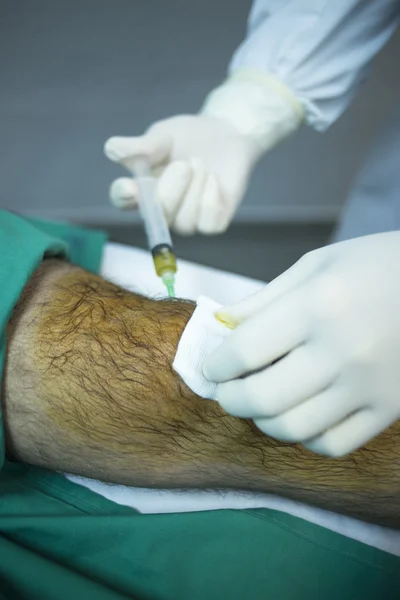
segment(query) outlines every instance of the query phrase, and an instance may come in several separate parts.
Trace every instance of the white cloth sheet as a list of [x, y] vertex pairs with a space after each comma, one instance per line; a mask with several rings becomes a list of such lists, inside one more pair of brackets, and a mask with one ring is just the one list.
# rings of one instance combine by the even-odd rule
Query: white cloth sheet
[[[264, 507], [278, 510], [294, 515], [375, 547], [400, 556], [400, 531], [393, 530], [369, 524], [324, 510], [310, 507], [300, 503], [270, 495], [246, 492], [211, 490], [156, 490], [106, 484], [98, 481], [67, 475], [69, 479], [88, 488], [117, 503], [133, 507], [143, 513], [165, 513], [199, 511], [221, 509], [238, 509]], [[176, 291], [177, 295], [195, 300], [201, 295], [207, 295], [223, 304], [233, 302], [257, 290], [263, 283], [258, 281], [180, 260]], [[102, 275], [127, 288], [152, 296], [165, 295], [162, 286], [154, 274], [151, 258], [147, 252], [118, 244], [107, 244], [102, 267]]]

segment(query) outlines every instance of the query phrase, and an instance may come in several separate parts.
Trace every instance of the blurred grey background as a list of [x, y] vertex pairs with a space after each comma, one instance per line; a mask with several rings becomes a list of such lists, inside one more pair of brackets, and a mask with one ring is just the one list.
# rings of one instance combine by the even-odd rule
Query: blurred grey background
[[[107, 229], [114, 240], [144, 246], [144, 237], [135, 214], [119, 213], [108, 204], [108, 187], [113, 178], [123, 172], [104, 158], [102, 148], [109, 135], [140, 134], [155, 120], [182, 112], [190, 113], [198, 109], [209, 90], [223, 79], [230, 56], [245, 34], [246, 19], [251, 4], [249, 0], [144, 0], [2, 0], [0, 4], [0, 205], [33, 216], [66, 220]], [[267, 280], [279, 273], [308, 250], [325, 244], [357, 170], [381, 126], [400, 97], [399, 59], [400, 37], [398, 33], [376, 60], [369, 79], [348, 112], [323, 136], [306, 129], [270, 154], [259, 166], [246, 198], [230, 231], [222, 237], [174, 238], [178, 254], [191, 260], [232, 270]]]

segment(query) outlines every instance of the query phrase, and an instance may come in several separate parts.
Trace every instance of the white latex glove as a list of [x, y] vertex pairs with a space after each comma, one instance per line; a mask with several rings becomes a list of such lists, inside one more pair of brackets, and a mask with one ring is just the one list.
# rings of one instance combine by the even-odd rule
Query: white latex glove
[[[242, 73], [236, 75], [210, 94], [200, 114], [176, 116], [153, 124], [144, 135], [136, 137], [112, 137], [105, 143], [106, 156], [131, 170], [134, 158], [146, 156], [159, 179], [157, 193], [170, 225], [180, 234], [192, 234], [198, 232], [207, 234], [220, 233], [227, 228], [246, 190], [249, 177], [257, 161], [263, 154], [296, 129], [302, 121], [304, 112], [301, 104], [283, 84], [266, 75]], [[138, 190], [133, 178], [119, 178], [111, 185], [110, 194], [112, 203], [119, 208], [136, 208]]]
[[204, 364], [204, 375], [218, 383], [217, 399], [225, 410], [235, 416], [253, 419], [256, 425], [268, 435], [289, 442], [299, 442], [312, 451], [334, 457], [344, 455], [362, 446], [400, 417], [400, 231], [355, 239], [311, 252], [261, 291], [235, 305], [222, 309], [220, 313], [225, 321], [238, 326]]

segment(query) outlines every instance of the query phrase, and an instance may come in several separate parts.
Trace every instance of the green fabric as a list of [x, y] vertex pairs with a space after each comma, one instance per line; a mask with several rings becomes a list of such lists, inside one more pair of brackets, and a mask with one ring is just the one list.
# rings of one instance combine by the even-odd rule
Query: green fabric
[[59, 222], [47, 221], [35, 219], [29, 219], [30, 223], [34, 225], [43, 232], [49, 235], [60, 239], [68, 245], [69, 257], [70, 262], [78, 265], [91, 272], [98, 273], [100, 268], [104, 244], [107, 238], [107, 233], [97, 230], [87, 230], [80, 227]]
[[[171, 600], [235, 599], [270, 600], [367, 600], [400, 598], [400, 559], [297, 518], [271, 510], [215, 511], [179, 514], [143, 515], [127, 507], [120, 506], [52, 472], [6, 461], [0, 475], [0, 599], [109, 600], [127, 598]], [[67, 254], [66, 246], [48, 235], [55, 232], [69, 242], [78, 230], [53, 228], [52, 224], [31, 224], [0, 212], [0, 248], [3, 258], [0, 274], [0, 310], [2, 329], [23, 286], [45, 253]], [[85, 255], [85, 266], [93, 271], [98, 267], [102, 237], [92, 238], [93, 234], [79, 230], [82, 239], [74, 248], [89, 248], [84, 239], [98, 240], [93, 245], [94, 251]], [[73, 259], [79, 264], [79, 256]]]
[[42, 470], [7, 464], [3, 474], [3, 497], [0, 507], [0, 579], [5, 582], [9, 598], [29, 598], [67, 600], [75, 598], [96, 599], [133, 598], [198, 600], [226, 598], [232, 600], [253, 599], [293, 600], [312, 599], [330, 600], [381, 599], [393, 600], [400, 597], [400, 564], [397, 558], [297, 518], [271, 510], [213, 511], [194, 513], [155, 515], [142, 515], [129, 508], [120, 506], [57, 475]]

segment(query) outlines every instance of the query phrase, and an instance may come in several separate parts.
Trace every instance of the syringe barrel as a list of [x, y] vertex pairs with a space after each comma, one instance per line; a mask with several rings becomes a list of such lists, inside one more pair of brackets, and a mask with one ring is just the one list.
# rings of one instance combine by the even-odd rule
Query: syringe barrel
[[158, 276], [162, 277], [167, 273], [171, 274], [176, 273], [177, 269], [176, 257], [171, 246], [166, 244], [161, 244], [152, 248], [152, 252], [153, 260], [156, 272]]
[[161, 205], [157, 202], [156, 195], [156, 181], [154, 177], [148, 176], [139, 176], [136, 180], [139, 190], [139, 210], [144, 222], [149, 248], [151, 251], [155, 246], [166, 245], [172, 247], [172, 242], [167, 223]]

